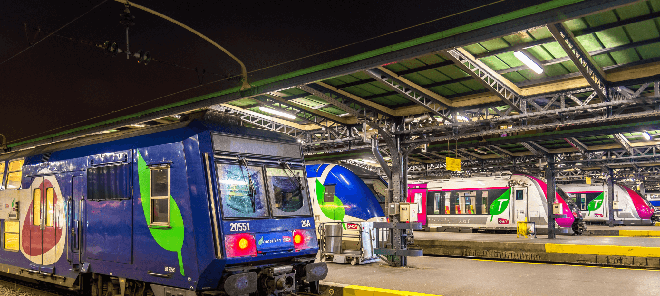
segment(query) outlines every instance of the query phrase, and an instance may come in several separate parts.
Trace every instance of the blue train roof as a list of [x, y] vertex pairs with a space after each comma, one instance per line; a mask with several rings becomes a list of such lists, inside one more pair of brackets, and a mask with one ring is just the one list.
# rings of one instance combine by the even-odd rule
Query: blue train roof
[[272, 140], [280, 142], [295, 143], [296, 139], [290, 136], [280, 133], [218, 122], [211, 120], [192, 120], [187, 122], [177, 123], [134, 131], [131, 130], [102, 135], [97, 135], [38, 147], [31, 149], [0, 155], [0, 161], [24, 157], [26, 165], [42, 162], [42, 154], [50, 153], [49, 161], [55, 161], [69, 159], [83, 156], [130, 149], [142, 146], [150, 146], [181, 141], [194, 135], [206, 131]]

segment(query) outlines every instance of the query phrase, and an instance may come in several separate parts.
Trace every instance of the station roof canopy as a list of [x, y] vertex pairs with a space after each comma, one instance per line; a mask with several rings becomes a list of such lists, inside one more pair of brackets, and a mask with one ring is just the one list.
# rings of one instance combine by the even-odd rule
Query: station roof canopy
[[[644, 1], [553, 1], [485, 20], [329, 63], [252, 83], [252, 88], [226, 90], [82, 130], [135, 128], [136, 123], [163, 123], [200, 108], [213, 108], [238, 115], [248, 125], [286, 132], [299, 138], [306, 146], [308, 160], [319, 161], [370, 158], [370, 146], [365, 140], [376, 132], [366, 122], [375, 123], [405, 137], [404, 144], [419, 147], [410, 154], [410, 164], [422, 167], [444, 163], [444, 157], [459, 157], [479, 162], [479, 167], [488, 168], [484, 161], [497, 159], [504, 160], [549, 154], [582, 155], [583, 159], [610, 158], [601, 153], [622, 153], [626, 157], [655, 157], [656, 151], [647, 152], [660, 141], [660, 91], [660, 0]], [[29, 142], [14, 144], [15, 149], [36, 144], [45, 139], [34, 139]], [[654, 158], [635, 165], [650, 166], [660, 161]], [[67, 137], [76, 133], [64, 133], [56, 137]]]

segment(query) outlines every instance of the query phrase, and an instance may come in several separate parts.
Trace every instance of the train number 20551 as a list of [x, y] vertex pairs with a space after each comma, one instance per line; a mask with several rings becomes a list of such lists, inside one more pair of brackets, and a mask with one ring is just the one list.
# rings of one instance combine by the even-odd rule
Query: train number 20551
[[250, 229], [249, 223], [230, 223], [230, 231], [234, 232], [235, 231], [249, 231]]

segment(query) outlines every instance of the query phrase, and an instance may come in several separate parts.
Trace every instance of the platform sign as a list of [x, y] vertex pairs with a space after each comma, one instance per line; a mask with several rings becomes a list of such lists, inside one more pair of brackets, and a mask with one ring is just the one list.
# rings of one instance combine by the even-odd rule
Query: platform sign
[[585, 177], [586, 184], [589, 185], [591, 184], [591, 177]]
[[448, 157], [446, 157], [446, 169], [450, 171], [461, 171], [461, 159], [457, 159]]

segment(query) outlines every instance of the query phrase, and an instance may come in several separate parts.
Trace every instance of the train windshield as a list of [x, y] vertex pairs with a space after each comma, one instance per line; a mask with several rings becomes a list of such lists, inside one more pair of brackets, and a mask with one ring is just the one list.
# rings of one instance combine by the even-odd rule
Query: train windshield
[[222, 205], [223, 216], [227, 218], [253, 218], [268, 217], [268, 212], [262, 168], [257, 166], [226, 164], [217, 164], [218, 179], [218, 183]]
[[387, 189], [388, 187], [386, 183], [380, 179], [364, 179], [364, 181], [367, 186], [372, 192], [379, 202], [385, 202], [387, 195]]
[[266, 168], [266, 173], [269, 189], [269, 196], [272, 207], [273, 214], [276, 216], [291, 216], [310, 215], [310, 209], [303, 179], [304, 173], [302, 169], [292, 169], [287, 167], [285, 168]]
[[558, 187], [556, 187], [556, 192], [566, 203], [573, 202], [571, 203], [576, 203], [576, 198], [574, 197], [570, 197], [565, 191]]

